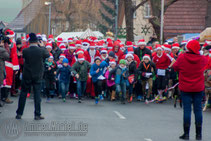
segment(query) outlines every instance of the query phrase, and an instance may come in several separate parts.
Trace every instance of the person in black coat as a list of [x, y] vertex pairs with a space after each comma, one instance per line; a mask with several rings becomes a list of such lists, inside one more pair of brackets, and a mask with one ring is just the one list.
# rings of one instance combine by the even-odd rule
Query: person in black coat
[[41, 81], [43, 77], [44, 69], [44, 60], [49, 57], [49, 54], [47, 50], [43, 47], [38, 47], [38, 40], [35, 33], [30, 33], [29, 36], [29, 41], [30, 45], [29, 48], [24, 49], [23, 52], [24, 63], [22, 79], [21, 86], [21, 91], [18, 104], [18, 108], [16, 112], [17, 113], [16, 118], [17, 119], [21, 119], [21, 117], [23, 114], [24, 109], [27, 95], [32, 85], [34, 91], [35, 113], [34, 111], [35, 119], [36, 120], [44, 119], [45, 118], [41, 116], [41, 100], [40, 96], [41, 90]]
[[134, 52], [139, 58], [141, 62], [143, 60], [143, 56], [146, 54], [150, 55], [151, 58], [152, 56], [151, 57], [151, 52], [147, 47], [146, 49], [146, 45], [144, 44], [142, 44], [138, 45], [138, 46], [134, 51]]
[[134, 86], [136, 85], [134, 85], [137, 80], [137, 72], [136, 61], [135, 63], [133, 54], [127, 53], [129, 54], [127, 54], [125, 59], [127, 60], [128, 64], [129, 78], [128, 77], [129, 83], [129, 93], [128, 102], [132, 102], [133, 98], [132, 93], [133, 95], [134, 90]]
[[52, 45], [53, 48], [51, 52], [53, 55], [55, 61], [58, 61], [59, 60], [59, 56], [62, 54], [62, 50], [59, 48], [55, 42], [53, 42]]

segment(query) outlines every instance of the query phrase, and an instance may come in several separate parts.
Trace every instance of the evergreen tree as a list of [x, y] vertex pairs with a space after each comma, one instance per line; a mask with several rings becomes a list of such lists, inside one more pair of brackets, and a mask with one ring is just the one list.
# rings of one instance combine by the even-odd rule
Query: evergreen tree
[[101, 32], [105, 34], [108, 30], [109, 28], [111, 32], [114, 32], [115, 16], [115, 0], [100, 0], [100, 2], [102, 6], [103, 10], [99, 9], [99, 11], [101, 15], [103, 22], [98, 24], [98, 27]]

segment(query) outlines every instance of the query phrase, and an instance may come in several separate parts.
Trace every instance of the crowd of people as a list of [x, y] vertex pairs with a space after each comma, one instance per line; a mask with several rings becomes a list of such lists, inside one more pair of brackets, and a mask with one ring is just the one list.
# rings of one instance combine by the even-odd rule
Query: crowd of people
[[[52, 34], [48, 38], [44, 35], [36, 34], [38, 41], [39, 47], [46, 49], [50, 55], [44, 62], [44, 67], [41, 90], [45, 98], [46, 96], [46, 102], [50, 102], [52, 97], [59, 97], [65, 102], [67, 97], [73, 98], [77, 98], [80, 104], [83, 97], [90, 97], [94, 99], [96, 104], [101, 100], [106, 99], [113, 101], [120, 100], [122, 104], [125, 104], [127, 100], [130, 104], [135, 98], [139, 101], [143, 101], [147, 104], [154, 101], [161, 102], [169, 98], [175, 98], [175, 107], [177, 99], [181, 102], [180, 93], [178, 86], [178, 74], [172, 67], [179, 55], [184, 53], [187, 49], [185, 47], [188, 42], [184, 41], [179, 44], [176, 38], [171, 44], [167, 42], [161, 45], [155, 40], [146, 43], [144, 39], [140, 39], [136, 44], [130, 41], [124, 43], [120, 40], [115, 41], [110, 38], [100, 40], [95, 37], [89, 37], [86, 39], [73, 38], [63, 39], [59, 37], [56, 41]], [[24, 49], [29, 47], [29, 35], [25, 37], [19, 38], [14, 42], [14, 37], [15, 33], [12, 30], [8, 29], [7, 34], [11, 41], [11, 44], [6, 44], [5, 47], [9, 54], [9, 60], [5, 61], [5, 77], [3, 75], [1, 79], [5, 78], [1, 89], [1, 100], [8, 104], [14, 102], [9, 99], [9, 93], [13, 96], [17, 96], [19, 91], [21, 90], [21, 84], [24, 60], [22, 52]], [[209, 58], [209, 51], [210, 43], [208, 40], [203, 46], [204, 54]], [[29, 89], [28, 96], [33, 92]], [[206, 69], [209, 69], [209, 63]]]
[[[205, 94], [209, 94], [210, 83], [211, 55], [211, 41], [206, 41], [201, 47], [197, 40], [183, 41], [179, 44], [176, 37], [173, 42], [166, 42], [162, 45], [153, 38], [148, 42], [141, 38], [137, 43], [129, 41], [123, 42], [120, 40], [114, 40], [110, 38], [100, 39], [91, 36], [84, 39], [70, 37], [67, 39], [60, 38], [55, 39], [52, 34], [47, 37], [44, 35], [31, 33], [26, 35], [26, 37], [19, 38], [15, 40], [15, 33], [10, 29], [5, 29], [4, 34], [7, 40], [1, 40], [0, 49], [0, 73], [1, 97], [0, 104], [1, 108], [5, 103], [9, 104], [14, 102], [9, 99], [10, 95], [15, 97], [20, 95], [18, 106], [16, 119], [20, 119], [23, 114], [26, 98], [33, 94], [35, 102], [35, 119], [45, 119], [41, 116], [40, 103], [41, 99], [39, 93], [42, 92], [42, 96], [46, 98], [46, 102], [51, 102], [51, 98], [61, 98], [64, 103], [68, 97], [77, 99], [80, 104], [84, 98], [93, 98], [96, 105], [101, 100], [120, 101], [122, 104], [131, 103], [135, 100], [142, 101], [148, 104], [155, 101], [161, 104], [164, 100], [175, 98], [175, 108], [178, 100], [182, 108], [182, 100], [184, 107], [184, 135], [179, 138], [188, 140], [189, 136], [190, 121], [191, 109], [190, 111], [191, 99], [194, 103], [194, 110], [196, 117], [196, 126], [198, 129], [198, 139], [201, 139], [201, 127], [202, 123], [201, 104], [202, 100], [200, 96]], [[194, 93], [200, 93], [197, 95], [191, 95]]]

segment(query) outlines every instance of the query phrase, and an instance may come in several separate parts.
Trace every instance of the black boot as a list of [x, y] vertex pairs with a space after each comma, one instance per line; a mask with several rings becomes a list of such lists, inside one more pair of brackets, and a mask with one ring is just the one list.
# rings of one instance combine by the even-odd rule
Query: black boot
[[185, 124], [183, 125], [184, 133], [184, 134], [178, 138], [185, 140], [189, 140], [189, 134], [190, 128], [190, 124]]
[[202, 140], [202, 124], [200, 124], [196, 123], [196, 140]]

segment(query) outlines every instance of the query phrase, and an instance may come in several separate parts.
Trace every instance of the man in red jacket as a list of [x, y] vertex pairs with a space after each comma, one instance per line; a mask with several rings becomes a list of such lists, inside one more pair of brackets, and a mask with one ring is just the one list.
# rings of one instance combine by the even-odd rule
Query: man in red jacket
[[201, 101], [202, 103], [203, 92], [205, 87], [204, 82], [204, 75], [203, 75], [206, 64], [207, 65], [208, 61], [206, 57], [201, 55], [200, 56], [199, 49], [200, 51], [200, 46], [199, 42], [195, 40], [192, 40], [187, 43], [187, 52], [179, 56], [176, 62], [173, 66], [174, 70], [179, 72], [179, 90], [180, 88], [183, 104], [184, 113], [183, 122], [184, 134], [179, 138], [181, 139], [188, 140], [189, 138], [189, 133], [191, 122], [191, 104], [193, 103], [195, 117], [196, 131], [196, 140], [201, 140], [202, 136], [201, 134], [202, 126], [202, 106]]

